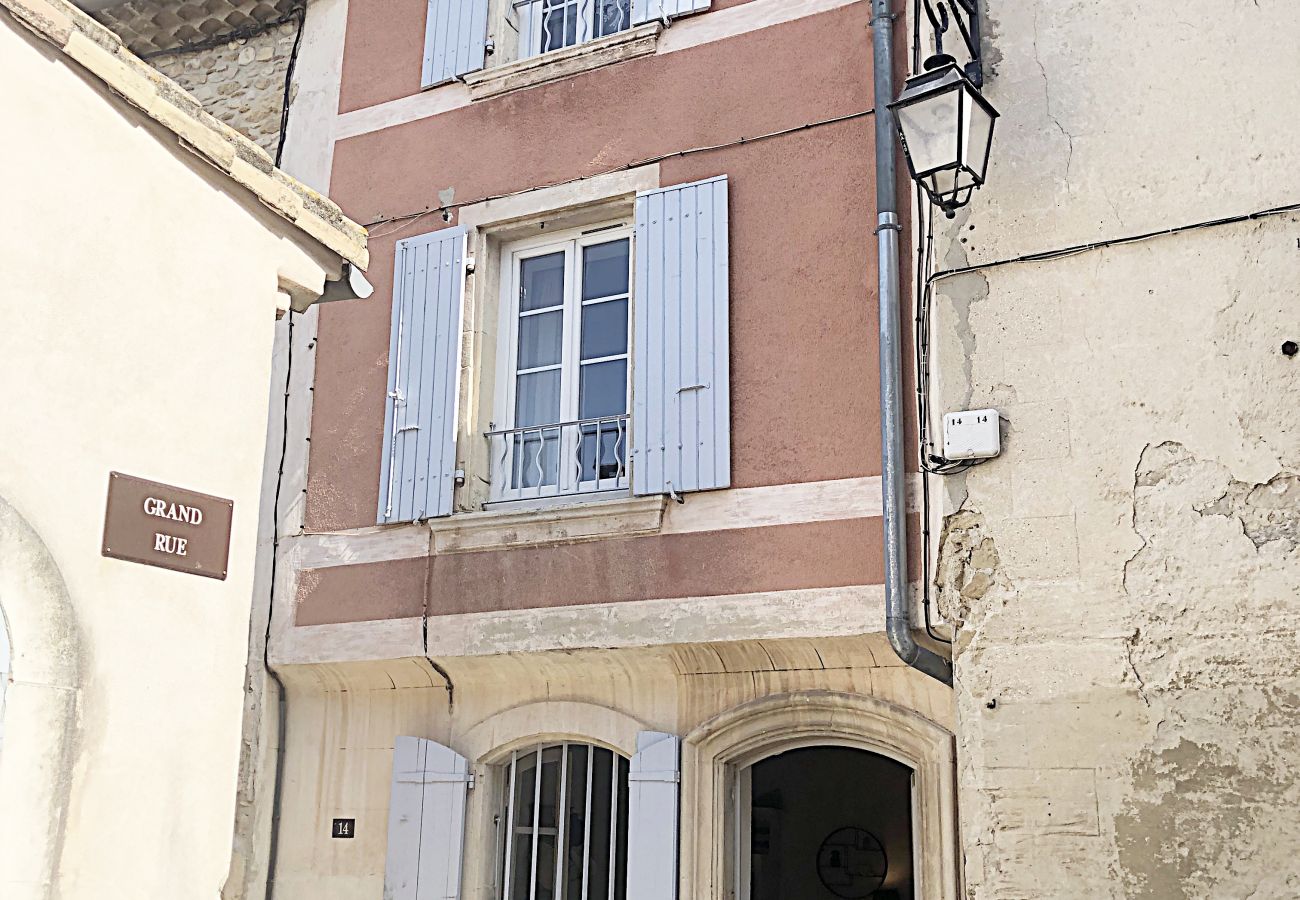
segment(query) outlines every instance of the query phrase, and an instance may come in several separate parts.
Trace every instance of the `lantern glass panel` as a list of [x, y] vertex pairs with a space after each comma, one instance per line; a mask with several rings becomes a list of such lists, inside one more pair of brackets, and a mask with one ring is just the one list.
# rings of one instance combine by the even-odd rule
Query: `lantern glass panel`
[[954, 84], [952, 88], [901, 106], [896, 111], [899, 124], [906, 142], [907, 151], [913, 170], [919, 175], [944, 167], [955, 165], [958, 161], [958, 134], [961, 91]]
[[964, 114], [963, 118], [964, 132], [962, 146], [964, 158], [963, 162], [978, 178], [981, 183], [984, 179], [989, 157], [990, 144], [994, 118], [984, 106], [968, 91], [963, 91]]

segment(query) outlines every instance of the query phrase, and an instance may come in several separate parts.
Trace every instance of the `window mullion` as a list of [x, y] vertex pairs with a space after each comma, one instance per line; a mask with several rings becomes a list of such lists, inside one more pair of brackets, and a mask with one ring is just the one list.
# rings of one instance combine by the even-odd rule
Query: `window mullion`
[[564, 343], [565, 351], [563, 355], [564, 369], [562, 380], [568, 384], [561, 387], [564, 395], [562, 421], [572, 421], [578, 419], [579, 398], [578, 362], [580, 358], [581, 316], [581, 287], [579, 283], [581, 267], [578, 261], [578, 249], [574, 241], [566, 251], [566, 277], [564, 297], [565, 319]]
[[583, 872], [581, 900], [588, 900], [589, 884], [590, 851], [593, 775], [596, 747], [589, 745], [587, 751], [586, 788], [585, 794]]
[[557, 900], [562, 900], [563, 892], [564, 863], [566, 856], [564, 844], [567, 819], [567, 804], [566, 797], [568, 774], [569, 744], [566, 742], [561, 745], [561, 771], [556, 808], [556, 856], [555, 877], [552, 895]]
[[618, 755], [611, 753], [611, 787], [610, 810], [609, 849], [608, 874], [608, 889], [607, 896], [608, 900], [615, 900], [616, 868], [618, 841], [617, 827], [618, 823], [620, 759]]
[[[577, 241], [570, 241], [565, 250], [564, 320], [561, 387], [561, 422], [571, 422], [578, 418], [579, 375], [578, 360], [581, 327], [580, 284]], [[557, 481], [560, 492], [567, 492], [575, 486], [577, 477], [574, 471], [577, 452], [574, 440], [577, 435], [561, 429], [558, 436], [557, 463], [559, 469]]]
[[538, 851], [539, 844], [542, 774], [543, 758], [542, 760], [543, 748], [539, 743], [536, 753], [534, 780], [534, 801], [531, 838], [532, 844], [529, 900], [536, 900]]
[[511, 757], [508, 793], [507, 798], [505, 821], [506, 836], [504, 865], [502, 866], [503, 892], [503, 900], [511, 900], [514, 867], [513, 850], [515, 827], [515, 820], [517, 816], [517, 807], [515, 795], [517, 771], [518, 751], [514, 751]]

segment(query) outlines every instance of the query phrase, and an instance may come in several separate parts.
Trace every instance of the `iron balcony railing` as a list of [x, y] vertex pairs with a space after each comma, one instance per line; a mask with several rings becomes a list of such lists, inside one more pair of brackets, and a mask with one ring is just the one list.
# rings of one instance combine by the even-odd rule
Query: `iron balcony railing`
[[631, 0], [518, 0], [513, 4], [518, 16], [519, 26], [520, 58], [529, 57], [575, 45], [626, 30], [631, 27]]
[[629, 487], [627, 459], [629, 415], [620, 415], [486, 432], [489, 445], [491, 501], [515, 500], [625, 490]]

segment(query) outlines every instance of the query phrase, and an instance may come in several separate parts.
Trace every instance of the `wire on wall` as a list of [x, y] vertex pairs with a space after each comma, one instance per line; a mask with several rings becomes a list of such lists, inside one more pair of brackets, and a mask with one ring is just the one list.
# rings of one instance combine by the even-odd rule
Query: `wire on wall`
[[1019, 263], [1051, 261], [1105, 248], [1126, 245], [1197, 230], [1227, 226], [1292, 213], [1300, 212], [1300, 201], [1272, 207], [1252, 212], [1213, 219], [1116, 238], [1093, 241], [1051, 250], [1040, 251], [1013, 257], [971, 264], [930, 274], [926, 282], [931, 285], [941, 280], [978, 271], [985, 271]]
[[534, 192], [582, 182], [597, 177], [683, 157], [754, 143], [809, 130], [872, 116], [875, 111], [874, 107], [859, 111], [748, 137], [742, 137], [720, 143], [693, 147], [632, 161], [583, 176], [561, 180], [514, 191], [482, 196], [474, 199], [426, 208], [419, 211], [390, 216], [381, 216], [364, 224], [367, 229], [388, 224], [401, 224], [398, 228], [372, 233], [371, 238], [387, 236], [404, 230], [415, 222], [430, 215], [439, 214], [449, 221], [451, 212], [467, 206], [524, 195]]
[[225, 32], [199, 41], [181, 44], [138, 54], [139, 58], [146, 61], [163, 56], [187, 54], [215, 48], [239, 40], [246, 40], [256, 37], [292, 20], [299, 15], [300, 8], [296, 7], [287, 13], [274, 19]]
[[285, 74], [279, 132], [274, 160], [276, 167], [280, 167], [286, 143], [289, 115], [292, 98], [292, 85], [305, 28], [305, 4], [297, 4], [287, 17], [297, 20], [297, 28]]

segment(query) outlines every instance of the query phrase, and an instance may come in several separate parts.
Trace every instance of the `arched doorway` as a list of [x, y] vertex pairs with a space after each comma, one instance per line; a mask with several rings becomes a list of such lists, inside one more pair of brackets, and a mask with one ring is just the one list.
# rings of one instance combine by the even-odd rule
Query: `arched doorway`
[[738, 898], [745, 900], [914, 900], [912, 821], [912, 770], [906, 765], [872, 752], [851, 747], [822, 745], [793, 749], [770, 756], [739, 771], [737, 781], [739, 838], [737, 842]]
[[[836, 758], [837, 767], [853, 769], [858, 778], [875, 776], [887, 781], [892, 810], [909, 809], [910, 872], [895, 863], [894, 874], [908, 874], [899, 890], [910, 889], [915, 900], [957, 900], [959, 892], [956, 804], [955, 744], [952, 734], [917, 711], [860, 694], [826, 691], [810, 691], [771, 696], [735, 707], [700, 725], [684, 739], [682, 755], [682, 794], [681, 895], [699, 900], [750, 900], [754, 884], [744, 879], [753, 874], [753, 785], [756, 772], [762, 785], [793, 769], [792, 789], [798, 783], [798, 772], [832, 757], [792, 756], [764, 771], [761, 764], [788, 754], [840, 750], [863, 754]], [[882, 844], [886, 841], [870, 827], [895, 833], [897, 818], [873, 816], [870, 821], [820, 822], [826, 833], [818, 836], [818, 852], [827, 843], [824, 869], [833, 869], [829, 855], [839, 846], [842, 865], [847, 847], [866, 854], [871, 846], [863, 831]], [[887, 892], [878, 898], [866, 893], [863, 900], [894, 900]], [[811, 896], [837, 900], [834, 892]], [[782, 899], [803, 895], [777, 892]]]

